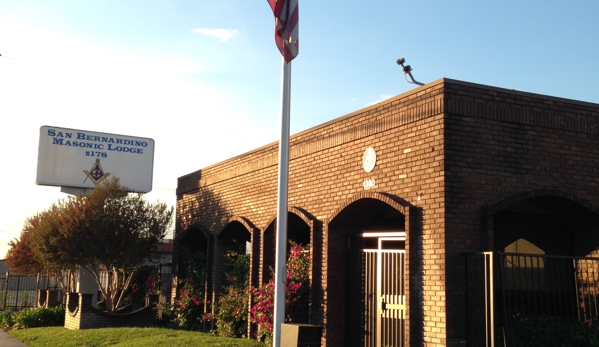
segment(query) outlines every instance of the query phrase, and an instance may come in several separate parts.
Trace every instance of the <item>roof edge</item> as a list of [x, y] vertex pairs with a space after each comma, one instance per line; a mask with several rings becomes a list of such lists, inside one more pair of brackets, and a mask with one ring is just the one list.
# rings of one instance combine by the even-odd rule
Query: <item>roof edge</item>
[[[520, 95], [572, 104], [583, 105], [589, 107], [596, 107], [599, 113], [599, 104], [571, 99], [563, 98], [504, 88], [469, 82], [444, 77], [439, 79], [384, 100], [374, 104], [357, 110], [309, 128], [294, 134], [290, 135], [290, 142], [296, 137], [300, 136], [305, 133], [312, 132], [320, 128], [325, 127], [345, 119], [353, 117], [391, 102], [408, 97], [414, 94], [420, 93], [427, 89], [435, 87], [442, 84], [451, 84], [496, 91], [504, 93]], [[251, 153], [257, 152], [274, 146], [278, 146], [278, 140], [262, 146], [210, 165], [184, 175], [178, 177], [178, 180], [194, 174], [200, 171], [219, 166], [225, 161], [229, 161], [246, 156]]]

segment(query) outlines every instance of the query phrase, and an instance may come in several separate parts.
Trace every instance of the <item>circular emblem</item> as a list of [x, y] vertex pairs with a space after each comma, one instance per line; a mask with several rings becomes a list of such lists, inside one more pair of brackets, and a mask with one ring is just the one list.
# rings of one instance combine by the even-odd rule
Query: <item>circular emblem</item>
[[376, 154], [375, 150], [371, 147], [368, 147], [364, 152], [362, 159], [363, 170], [364, 168], [365, 172], [371, 172], [374, 168], [376, 164]]

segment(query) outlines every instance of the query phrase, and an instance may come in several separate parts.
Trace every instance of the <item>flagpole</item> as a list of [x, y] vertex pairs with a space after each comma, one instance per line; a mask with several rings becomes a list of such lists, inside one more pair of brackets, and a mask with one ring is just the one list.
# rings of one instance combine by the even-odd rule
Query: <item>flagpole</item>
[[277, 214], [276, 239], [275, 287], [274, 311], [273, 334], [273, 347], [280, 347], [281, 342], [280, 331], [285, 318], [285, 305], [286, 265], [287, 233], [288, 205], [288, 188], [289, 154], [290, 104], [291, 70], [291, 62], [287, 62], [283, 59], [281, 116], [281, 136], [279, 144], [279, 166]]

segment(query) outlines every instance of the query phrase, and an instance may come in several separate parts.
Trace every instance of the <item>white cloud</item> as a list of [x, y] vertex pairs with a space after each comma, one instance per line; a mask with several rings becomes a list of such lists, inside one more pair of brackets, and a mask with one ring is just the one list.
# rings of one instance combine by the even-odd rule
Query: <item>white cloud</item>
[[387, 95], [383, 94], [379, 96], [378, 97], [375, 101], [374, 101], [368, 104], [367, 106], [369, 106], [374, 105], [390, 98], [394, 96], [395, 95]]
[[162, 188], [151, 194], [172, 205], [176, 203], [174, 192], [178, 177], [257, 147], [256, 143], [235, 135], [261, 139], [271, 138], [269, 133], [244, 117], [230, 101], [239, 97], [227, 88], [216, 88], [199, 78], [189, 78], [209, 70], [204, 64], [188, 57], [168, 54], [152, 55], [132, 49], [120, 49], [14, 22], [9, 25], [0, 21], [0, 39], [3, 43], [0, 62], [0, 93], [2, 102], [0, 106], [5, 133], [0, 138], [0, 148], [4, 149], [1, 163], [11, 163], [3, 171], [0, 187], [5, 198], [0, 200], [0, 209], [3, 213], [0, 223], [0, 260], [4, 255], [9, 239], [18, 237], [25, 219], [67, 195], [59, 192], [59, 188], [38, 186], [33, 183], [35, 179], [40, 125], [48, 125], [153, 138], [156, 142], [154, 173], [154, 187]]
[[213, 36], [217, 38], [222, 42], [224, 42], [230, 39], [236, 38], [239, 34], [238, 30], [232, 29], [223, 29], [221, 28], [217, 29], [197, 28], [192, 30], [192, 32], [197, 33], [202, 35]]

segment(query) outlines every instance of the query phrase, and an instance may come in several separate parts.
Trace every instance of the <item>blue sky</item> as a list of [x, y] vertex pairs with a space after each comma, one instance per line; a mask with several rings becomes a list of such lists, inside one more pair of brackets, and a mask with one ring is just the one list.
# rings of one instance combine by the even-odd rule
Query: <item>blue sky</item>
[[[2, 165], [0, 184], [3, 197], [0, 207], [0, 259], [4, 254], [8, 240], [19, 236], [24, 219], [66, 196], [54, 187], [35, 186], [39, 129], [44, 125], [153, 138], [157, 142], [154, 163], [154, 189], [148, 198], [174, 203], [177, 177], [278, 140], [280, 116], [281, 58], [274, 44], [272, 12], [266, 1], [230, 0], [208, 1], [58, 1], [3, 0], [0, 5], [0, 97]], [[599, 4], [595, 1], [352, 1], [333, 2], [300, 0], [300, 55], [292, 62], [291, 133], [296, 133], [415, 88], [406, 82], [396, 60], [404, 56], [418, 82], [428, 83], [444, 77], [493, 86], [597, 103], [599, 98]]]

